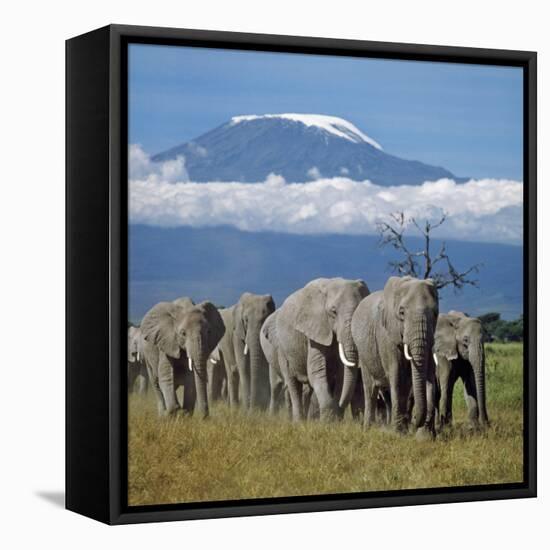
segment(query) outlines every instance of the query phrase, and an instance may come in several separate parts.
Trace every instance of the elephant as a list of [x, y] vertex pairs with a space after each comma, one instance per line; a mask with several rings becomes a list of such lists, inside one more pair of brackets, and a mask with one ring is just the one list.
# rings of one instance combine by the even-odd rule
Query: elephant
[[176, 390], [179, 385], [184, 385], [183, 411], [189, 414], [194, 412], [204, 419], [209, 413], [207, 394], [207, 359], [223, 336], [225, 329], [222, 319], [216, 307], [208, 301], [196, 305], [188, 298], [181, 298], [172, 302], [161, 302], [154, 306], [143, 318], [141, 328], [144, 339], [144, 353], [151, 383], [156, 395], [160, 415], [172, 415], [180, 408], [176, 395]]
[[279, 361], [278, 343], [277, 339], [276, 324], [277, 310], [269, 315], [262, 326], [260, 334], [260, 344], [269, 366], [270, 400], [269, 409], [270, 415], [275, 415], [284, 405], [291, 413], [291, 406], [286, 381], [288, 377], [286, 363], [283, 357]]
[[459, 377], [464, 385], [464, 394], [470, 423], [474, 428], [487, 426], [489, 422], [486, 406], [485, 371], [485, 357], [483, 341], [483, 332], [480, 320], [466, 315], [460, 312], [452, 311], [446, 314], [441, 314], [438, 318], [433, 349], [433, 356], [436, 366], [436, 376], [441, 395], [439, 406], [441, 427], [452, 423], [452, 398], [455, 383]]
[[[434, 422], [435, 375], [431, 352], [439, 309], [437, 288], [431, 279], [421, 280], [410, 276], [400, 277], [390, 277], [383, 290], [374, 292], [364, 299], [354, 312], [351, 324], [351, 330], [358, 353], [364, 388], [365, 400], [364, 427], [369, 428], [375, 420], [376, 403], [382, 389], [382, 397], [389, 391], [391, 406], [391, 423], [394, 430], [401, 433], [406, 432], [410, 424], [419, 439], [433, 438], [435, 434]], [[411, 418], [408, 407], [410, 393], [414, 396], [414, 411]]]
[[141, 331], [139, 327], [131, 326], [128, 329], [128, 387], [129, 393], [133, 392], [137, 381], [137, 394], [145, 394], [147, 390], [148, 379], [148, 375], [143, 352], [143, 344]]
[[302, 388], [304, 384], [309, 384], [313, 390], [318, 407], [321, 420], [330, 420], [341, 417], [341, 410], [331, 388], [335, 370], [342, 364], [344, 369], [341, 399], [347, 403], [354, 392], [358, 373], [357, 364], [357, 353], [351, 334], [351, 321], [353, 313], [358, 305], [370, 293], [367, 285], [361, 280], [349, 280], [341, 278], [320, 278], [312, 281], [289, 296], [282, 305], [276, 316], [276, 327], [280, 353], [286, 362], [288, 373], [287, 385], [292, 405], [292, 417], [295, 422], [304, 418], [304, 410], [302, 400]]
[[220, 341], [210, 357], [210, 361], [209, 369], [213, 371], [212, 382], [214, 386], [214, 371], [220, 374], [218, 369], [222, 369], [225, 373], [225, 379], [227, 398], [230, 408], [234, 409], [238, 406], [239, 394], [239, 373], [235, 356], [233, 339], [234, 327], [234, 314], [235, 306], [218, 309], [223, 323], [225, 331]]
[[242, 410], [261, 409], [266, 409], [269, 404], [270, 393], [269, 384], [269, 368], [260, 344], [260, 331], [263, 324], [269, 315], [275, 311], [275, 304], [271, 294], [259, 295], [245, 292], [234, 307], [233, 312], [233, 341], [234, 351], [239, 377], [239, 397]]

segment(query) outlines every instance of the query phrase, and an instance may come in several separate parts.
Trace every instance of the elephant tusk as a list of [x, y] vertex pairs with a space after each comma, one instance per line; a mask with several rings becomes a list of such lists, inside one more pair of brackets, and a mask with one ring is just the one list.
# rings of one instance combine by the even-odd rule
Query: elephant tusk
[[245, 343], [244, 352], [245, 357], [248, 353], [248, 345], [249, 344]]
[[218, 361], [215, 359], [211, 357], [210, 360], [212, 364], [217, 364]]
[[409, 353], [408, 346], [406, 343], [404, 346], [404, 353], [405, 357], [408, 361], [412, 361], [412, 358]]
[[188, 359], [188, 367], [191, 372], [193, 369], [192, 364], [192, 360], [189, 356]]
[[137, 355], [137, 360], [139, 363], [140, 359], [140, 353], [138, 350]]
[[345, 366], [351, 367], [355, 367], [357, 365], [346, 358], [342, 344], [339, 342], [338, 348], [339, 352], [340, 359]]
[[434, 362], [437, 368], [438, 364], [438, 361], [436, 353], [433, 353], [433, 356]]

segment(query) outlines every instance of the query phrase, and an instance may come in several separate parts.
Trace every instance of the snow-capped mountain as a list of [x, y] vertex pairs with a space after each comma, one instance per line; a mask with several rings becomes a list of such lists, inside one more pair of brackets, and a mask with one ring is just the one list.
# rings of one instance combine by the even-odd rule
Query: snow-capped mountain
[[159, 162], [174, 159], [180, 156], [185, 157], [185, 164], [190, 180], [198, 182], [219, 181], [262, 182], [271, 173], [283, 176], [287, 182], [302, 182], [325, 177], [346, 177], [357, 181], [369, 180], [379, 185], [412, 185], [442, 178], [459, 179], [446, 169], [428, 165], [418, 161], [405, 160], [385, 152], [379, 144], [347, 120], [332, 116], [309, 114], [267, 114], [235, 116], [229, 121], [195, 139], [153, 156], [152, 161]]

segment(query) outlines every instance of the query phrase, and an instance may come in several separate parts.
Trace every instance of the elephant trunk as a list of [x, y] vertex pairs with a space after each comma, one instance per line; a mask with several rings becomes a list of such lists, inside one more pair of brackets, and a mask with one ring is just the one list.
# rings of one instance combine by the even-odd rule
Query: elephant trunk
[[481, 340], [471, 343], [469, 349], [469, 358], [473, 368], [476, 387], [476, 394], [478, 409], [478, 416], [479, 422], [483, 425], [487, 425], [489, 422], [486, 407], [485, 373], [485, 358], [483, 344]]
[[356, 387], [359, 371], [358, 366], [358, 353], [353, 341], [351, 331], [351, 317], [350, 322], [345, 325], [343, 332], [338, 339], [339, 352], [340, 358], [343, 364], [344, 372], [341, 394], [339, 402], [339, 406], [342, 411], [347, 407], [354, 393]]
[[412, 421], [413, 428], [417, 429], [423, 426], [426, 420], [427, 414], [427, 399], [426, 386], [429, 356], [433, 346], [433, 321], [428, 313], [422, 312], [413, 316], [405, 326], [404, 337], [404, 343], [406, 347], [405, 354], [409, 357], [411, 362], [412, 382], [414, 401], [414, 413]]
[[250, 408], [264, 408], [267, 404], [263, 398], [262, 392], [265, 381], [264, 379], [268, 373], [268, 368], [267, 361], [260, 345], [260, 336], [259, 331], [249, 331], [247, 335], [247, 343], [249, 356], [250, 376]]
[[208, 354], [204, 348], [201, 340], [197, 340], [192, 346], [188, 346], [188, 354], [192, 365], [196, 394], [195, 413], [201, 418], [205, 418], [209, 416], [209, 411], [207, 393], [207, 362]]

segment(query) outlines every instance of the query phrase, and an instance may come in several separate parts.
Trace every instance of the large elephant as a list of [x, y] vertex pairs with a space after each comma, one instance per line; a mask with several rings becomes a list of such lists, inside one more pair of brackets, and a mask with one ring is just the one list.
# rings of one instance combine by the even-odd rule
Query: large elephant
[[369, 294], [368, 286], [361, 280], [349, 280], [341, 278], [321, 278], [312, 281], [288, 297], [279, 310], [276, 321], [277, 335], [281, 351], [288, 367], [288, 376], [287, 385], [292, 405], [292, 416], [295, 421], [305, 418], [302, 400], [302, 384], [309, 384], [313, 389], [322, 420], [329, 420], [341, 415], [336, 397], [331, 390], [331, 381], [334, 377], [334, 370], [340, 367], [339, 357], [343, 365], [344, 373], [341, 396], [343, 402], [348, 402], [355, 389], [358, 371], [357, 366], [357, 353], [351, 334], [351, 321], [353, 313], [363, 298]]
[[241, 297], [233, 310], [233, 341], [235, 357], [239, 375], [239, 396], [241, 407], [245, 410], [257, 408], [264, 409], [269, 405], [270, 392], [269, 385], [269, 372], [268, 365], [260, 344], [260, 330], [267, 317], [275, 311], [275, 304], [271, 294], [259, 295], [246, 292]]
[[433, 348], [437, 379], [441, 394], [439, 407], [441, 426], [452, 423], [452, 400], [454, 385], [457, 379], [461, 379], [464, 385], [464, 394], [470, 422], [474, 427], [485, 426], [489, 423], [486, 407], [485, 372], [485, 358], [482, 326], [479, 319], [466, 316], [464, 313], [451, 311], [447, 314], [441, 314], [438, 319], [435, 335], [435, 342]]
[[[375, 420], [375, 411], [379, 390], [384, 394], [389, 388], [391, 400], [391, 423], [398, 432], [406, 431], [410, 420], [419, 439], [434, 436], [434, 415], [435, 373], [431, 355], [438, 312], [438, 292], [432, 280], [421, 280], [408, 276], [403, 277], [390, 277], [382, 291], [375, 292], [363, 300], [353, 315], [351, 326], [354, 341], [358, 351], [365, 396], [364, 424], [367, 429]], [[408, 403], [411, 387], [415, 405], [412, 420], [408, 411]]]
[[148, 375], [143, 352], [143, 341], [141, 331], [139, 327], [130, 326], [128, 329], [128, 353], [127, 357], [128, 369], [128, 389], [131, 394], [135, 390], [140, 394], [146, 393], [147, 389]]
[[224, 324], [216, 307], [211, 302], [203, 302], [195, 306], [189, 298], [181, 298], [173, 302], [162, 302], [154, 306], [145, 316], [141, 324], [141, 328], [144, 339], [144, 353], [151, 382], [157, 398], [159, 414], [174, 414], [180, 407], [175, 393], [178, 386], [184, 385], [183, 410], [189, 413], [195, 412], [204, 418], [209, 414], [207, 395], [207, 370], [206, 361], [224, 334]]

